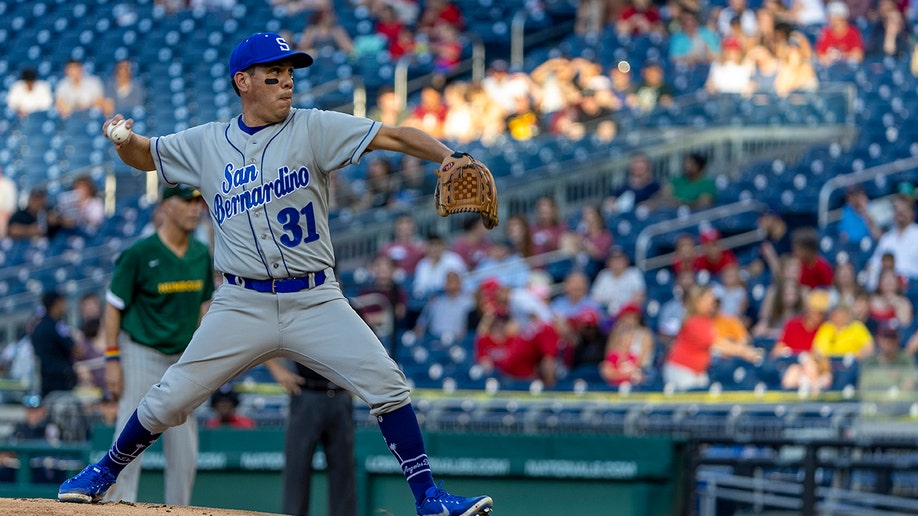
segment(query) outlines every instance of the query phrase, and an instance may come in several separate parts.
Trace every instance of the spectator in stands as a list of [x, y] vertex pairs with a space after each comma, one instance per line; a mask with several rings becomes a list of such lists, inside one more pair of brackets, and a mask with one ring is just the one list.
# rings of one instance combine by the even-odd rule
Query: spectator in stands
[[436, 37], [431, 40], [431, 46], [433, 61], [434, 73], [442, 74], [446, 74], [455, 70], [462, 60], [463, 46], [458, 28], [454, 25], [449, 23], [440, 22], [435, 29]]
[[472, 111], [476, 115], [473, 119], [474, 133], [478, 135], [481, 144], [490, 145], [503, 139], [505, 128], [504, 109], [490, 97], [481, 84], [472, 84], [468, 94], [469, 103]]
[[338, 22], [337, 17], [333, 8], [316, 11], [312, 14], [301, 35], [297, 47], [299, 49], [314, 54], [318, 53], [324, 48], [330, 48], [342, 51], [346, 54], [351, 54], [354, 49], [354, 43], [347, 31]]
[[887, 400], [891, 389], [897, 389], [903, 393], [910, 393], [914, 391], [916, 384], [916, 364], [907, 347], [904, 351], [900, 346], [900, 335], [899, 328], [891, 325], [881, 325], [876, 332], [877, 352], [865, 359], [860, 366], [858, 388], [862, 395], [873, 391]]
[[655, 34], [663, 35], [665, 30], [658, 7], [652, 2], [648, 0], [631, 0], [622, 10], [615, 25], [616, 32], [623, 35], [636, 36]]
[[145, 102], [145, 90], [143, 86], [134, 76], [132, 60], [123, 59], [116, 62], [112, 77], [105, 85], [105, 104], [103, 110], [107, 117], [115, 113], [132, 113], [135, 108], [143, 107]]
[[792, 317], [785, 323], [780, 336], [773, 347], [770, 356], [774, 358], [798, 354], [811, 351], [816, 333], [825, 320], [827, 312], [830, 306], [830, 297], [826, 289], [813, 289], [806, 296], [802, 314]]
[[[582, 310], [589, 309], [600, 311], [600, 307], [589, 295], [589, 281], [585, 274], [575, 271], [566, 276], [563, 283], [563, 293], [551, 301], [550, 306], [557, 328], [569, 328], [568, 321]], [[570, 332], [563, 331], [560, 333], [565, 334]]]
[[[466, 218], [463, 222], [463, 228], [462, 233], [455, 237], [449, 249], [462, 257], [469, 270], [475, 269], [482, 260], [489, 256], [489, 251], [492, 246], [488, 231], [484, 226], [480, 217], [476, 215]], [[512, 246], [509, 252], [513, 253]]]
[[648, 60], [644, 65], [641, 71], [642, 82], [637, 87], [631, 104], [640, 111], [647, 112], [651, 111], [658, 106], [667, 107], [673, 105], [673, 98], [675, 91], [671, 85], [665, 81], [663, 66], [658, 62], [654, 60]]
[[393, 223], [393, 240], [382, 247], [380, 253], [392, 259], [399, 274], [408, 275], [413, 275], [417, 264], [425, 254], [425, 245], [418, 235], [416, 225], [413, 218], [409, 213], [397, 216]]
[[826, 24], [827, 6], [822, 0], [791, 0], [790, 7], [785, 16], [782, 17], [782, 21], [786, 21], [794, 25], [802, 27], [813, 26], [821, 26]]
[[573, 105], [574, 101], [580, 95], [580, 89], [574, 81], [576, 77], [581, 71], [581, 63], [587, 60], [579, 59], [569, 59], [562, 57], [555, 57], [546, 60], [537, 66], [530, 72], [531, 90], [538, 112], [548, 120], [554, 121], [557, 115], [562, 115]]
[[516, 107], [515, 101], [517, 97], [530, 95], [530, 78], [524, 74], [511, 73], [507, 62], [499, 59], [492, 62], [482, 82], [483, 90], [491, 101], [500, 106], [505, 116], [515, 111]]
[[828, 22], [818, 37], [815, 48], [817, 57], [820, 64], [826, 67], [838, 62], [860, 63], [863, 59], [865, 50], [862, 36], [856, 25], [849, 23], [849, 11], [847, 5], [839, 0], [835, 0], [828, 3], [826, 9], [828, 16]]
[[741, 42], [737, 38], [729, 37], [723, 41], [721, 56], [711, 63], [705, 87], [708, 92], [713, 93], [748, 95], [753, 92], [754, 86], [752, 79], [754, 69], [751, 61], [745, 58]]
[[838, 227], [838, 238], [841, 243], [860, 243], [866, 238], [872, 243], [882, 237], [882, 231], [875, 223], [869, 211], [869, 199], [862, 186], [852, 186], [845, 190], [845, 201]]
[[[375, 17], [374, 32], [385, 37], [388, 43], [388, 47], [391, 59], [396, 60], [403, 54], [396, 55], [393, 51], [393, 46], [397, 41], [402, 30], [407, 26], [399, 19], [394, 7], [390, 4], [382, 2], [380, 8], [374, 13]], [[409, 34], [412, 34], [409, 29]]]
[[513, 252], [526, 259], [532, 257], [535, 253], [532, 232], [527, 218], [523, 215], [519, 214], [509, 216], [504, 230], [507, 238], [513, 246]]
[[654, 199], [660, 191], [661, 187], [654, 177], [650, 159], [646, 154], [640, 153], [630, 157], [626, 182], [610, 194], [603, 202], [603, 211], [611, 215], [622, 213], [630, 213], [636, 208]]
[[570, 376], [575, 377], [587, 376], [597, 368], [604, 359], [607, 337], [603, 332], [601, 325], [603, 317], [594, 309], [584, 309], [576, 314], [569, 322], [572, 333], [562, 354], [570, 370]]
[[583, 268], [589, 278], [593, 279], [606, 262], [613, 243], [612, 233], [606, 228], [605, 221], [598, 206], [588, 205], [581, 210], [581, 216], [574, 232], [567, 232], [562, 238], [562, 248], [568, 250], [575, 255], [576, 263]]
[[641, 318], [641, 311], [639, 306], [629, 304], [623, 309], [611, 331], [607, 340], [604, 357], [599, 365], [600, 376], [610, 385], [619, 386], [626, 383], [632, 385], [640, 385], [646, 380], [645, 369], [651, 364], [653, 357], [653, 338], [651, 332], [643, 324]]
[[818, 243], [818, 231], [811, 227], [802, 227], [793, 231], [791, 238], [792, 246], [792, 255], [799, 260], [800, 271], [798, 280], [801, 285], [810, 288], [830, 287], [833, 282], [834, 271], [828, 260], [819, 254]]
[[608, 24], [618, 18], [618, 10], [620, 6], [618, 3], [607, 0], [581, 0], [577, 5], [575, 28], [575, 33], [579, 35], [599, 35]]
[[420, 6], [418, 0], [357, 0], [354, 4], [358, 3], [366, 5], [370, 8], [372, 13], [378, 15], [381, 10], [387, 6], [393, 7], [399, 19], [405, 26], [413, 26], [417, 22], [420, 11]]
[[396, 201], [400, 208], [411, 210], [418, 200], [432, 196], [437, 184], [436, 175], [426, 168], [426, 164], [421, 160], [415, 157], [406, 155], [402, 158], [400, 167], [396, 174], [397, 182]]
[[876, 327], [884, 325], [896, 325], [900, 327], [907, 327], [912, 324], [914, 312], [912, 302], [903, 294], [902, 283], [894, 270], [888, 269], [880, 273], [876, 290], [872, 293], [869, 299], [869, 314], [870, 322]]
[[443, 292], [432, 297], [425, 303], [416, 323], [414, 331], [416, 335], [429, 335], [439, 339], [446, 338], [460, 342], [466, 335], [468, 315], [474, 307], [475, 302], [472, 296], [464, 291], [462, 276], [456, 271], [447, 272]]
[[695, 259], [693, 265], [693, 270], [697, 271], [706, 271], [714, 275], [719, 275], [727, 265], [737, 264], [737, 258], [731, 250], [725, 249], [721, 243], [721, 236], [719, 231], [712, 227], [708, 227], [700, 232], [701, 252]]
[[457, 254], [448, 250], [445, 240], [439, 234], [432, 234], [427, 237], [424, 257], [418, 262], [414, 272], [414, 279], [412, 287], [412, 294], [415, 299], [424, 299], [428, 296], [443, 290], [447, 274], [452, 271], [464, 274], [467, 268], [462, 258]]
[[10, 218], [8, 228], [8, 236], [13, 239], [40, 238], [44, 237], [51, 238], [55, 236], [60, 228], [60, 217], [55, 211], [48, 208], [47, 193], [40, 189], [34, 189], [29, 192], [28, 200], [26, 206], [16, 211]]
[[20, 78], [12, 84], [7, 94], [7, 105], [20, 117], [24, 117], [34, 112], [40, 112], [50, 110], [53, 104], [52, 88], [49, 82], [38, 79], [36, 70], [32, 68], [24, 68], [20, 74]]
[[816, 351], [807, 351], [798, 353], [796, 362], [789, 365], [781, 377], [781, 388], [787, 390], [799, 390], [802, 396], [816, 395], [830, 388], [833, 380], [832, 367], [829, 358]]
[[908, 55], [913, 51], [909, 39], [909, 32], [902, 12], [896, 7], [896, 3], [892, 0], [880, 0], [877, 6], [878, 19], [873, 24], [872, 33], [869, 40], [869, 46], [866, 52], [868, 56], [878, 57], [887, 56], [898, 58]]
[[721, 42], [719, 36], [713, 31], [700, 23], [699, 12], [684, 10], [679, 15], [680, 30], [670, 35], [669, 48], [669, 58], [675, 64], [681, 64], [691, 66], [708, 64], [715, 60], [721, 51]]
[[530, 226], [533, 245], [533, 253], [537, 255], [559, 250], [562, 236], [568, 231], [568, 226], [562, 220], [557, 203], [552, 196], [542, 196], [537, 199], [535, 209], [535, 218]]
[[873, 338], [868, 329], [863, 323], [853, 318], [851, 306], [841, 304], [834, 307], [830, 312], [828, 320], [821, 324], [813, 340], [813, 348], [818, 352], [830, 358], [839, 358], [850, 355], [862, 360], [870, 356], [874, 350]]
[[605, 268], [599, 272], [590, 290], [590, 297], [610, 316], [617, 317], [622, 308], [631, 304], [642, 306], [646, 296], [646, 286], [643, 274], [638, 268], [630, 265], [629, 257], [621, 246], [611, 246]]
[[[370, 278], [370, 283], [358, 290], [358, 297], [375, 294], [382, 296], [391, 309], [388, 313], [383, 306], [372, 301], [368, 304], [356, 307], [363, 318], [383, 342], [392, 357], [396, 357], [396, 345], [395, 332], [405, 328], [406, 322], [408, 297], [404, 288], [396, 279], [397, 270], [394, 262], [388, 255], [380, 254], [373, 258], [369, 266]], [[387, 335], [385, 330], [392, 333]], [[343, 286], [348, 289], [348, 284]]]
[[506, 238], [497, 237], [490, 244], [487, 255], [482, 258], [468, 278], [469, 287], [476, 286], [487, 278], [494, 277], [500, 278], [502, 284], [511, 288], [526, 288], [531, 272], [530, 267], [520, 255], [514, 253], [512, 243]]
[[69, 118], [73, 112], [85, 111], [93, 108], [104, 109], [105, 105], [104, 88], [102, 82], [97, 76], [87, 73], [82, 62], [76, 59], [71, 59], [66, 64], [64, 70], [64, 77], [56, 84], [55, 99], [55, 106], [61, 118]]
[[726, 264], [721, 270], [719, 276], [719, 282], [714, 286], [720, 301], [720, 312], [738, 317], [746, 323], [747, 319], [746, 314], [749, 304], [749, 295], [747, 287], [742, 277], [739, 263], [735, 263]]
[[830, 304], [833, 306], [841, 303], [853, 306], [855, 300], [864, 289], [857, 280], [857, 273], [853, 263], [849, 261], [840, 261], [835, 267], [835, 272], [832, 286], [829, 290], [829, 294]]
[[[55, 446], [59, 445], [62, 438], [62, 430], [59, 424], [51, 420], [48, 409], [48, 403], [40, 396], [32, 394], [24, 396], [22, 402], [24, 419], [14, 424], [9, 437], [12, 441], [20, 441], [24, 446], [46, 445]], [[21, 457], [19, 466], [31, 469], [30, 483], [41, 484], [58, 483], [67, 478], [66, 471], [60, 463], [61, 459], [73, 457], [63, 457], [55, 455], [37, 454], [29, 456], [29, 464]]]
[[784, 50], [778, 55], [778, 67], [774, 82], [775, 93], [780, 97], [784, 98], [795, 92], [815, 90], [819, 84], [817, 75], [809, 56], [809, 52], [804, 47], [805, 36], [795, 32], [790, 35], [787, 43], [783, 46]]
[[530, 95], [520, 95], [513, 99], [514, 105], [513, 110], [508, 113], [505, 120], [507, 134], [514, 140], [519, 141], [528, 141], [544, 132], [543, 121], [538, 112], [533, 105]]
[[444, 138], [465, 145], [478, 138], [478, 125], [474, 122], [474, 118], [479, 115], [473, 109], [468, 97], [469, 84], [461, 81], [455, 81], [448, 84], [444, 90], [444, 98], [447, 111], [443, 126]]
[[759, 35], [758, 18], [755, 11], [749, 7], [746, 0], [728, 0], [727, 5], [717, 12], [716, 25], [721, 36], [725, 38], [734, 33], [732, 26], [734, 23], [738, 23], [743, 33], [750, 37], [756, 37]]
[[768, 47], [760, 44], [753, 44], [746, 53], [746, 57], [752, 69], [751, 76], [751, 88], [753, 93], [762, 94], [770, 94], [775, 93], [775, 82], [778, 72], [779, 66], [778, 59]]
[[278, 9], [286, 16], [291, 16], [299, 13], [303, 11], [313, 11], [331, 8], [330, 0], [268, 0], [271, 6]]
[[708, 373], [712, 352], [719, 352], [721, 356], [729, 357], [734, 356], [754, 363], [761, 358], [760, 351], [747, 345], [740, 345], [717, 336], [714, 322], [717, 311], [717, 301], [713, 290], [709, 287], [696, 286], [689, 293], [686, 300], [686, 318], [672, 345], [662, 371], [664, 380], [673, 390], [680, 391], [707, 387], [710, 382]]
[[869, 273], [867, 286], [876, 285], [880, 270], [882, 257], [889, 252], [894, 258], [896, 272], [901, 276], [910, 279], [918, 279], [918, 225], [915, 221], [915, 215], [914, 198], [901, 194], [896, 194], [893, 199], [893, 214], [894, 226], [880, 237], [875, 247], [867, 266]]
[[705, 175], [705, 168], [707, 164], [707, 158], [699, 153], [692, 152], [686, 155], [683, 160], [682, 174], [674, 177], [662, 188], [661, 199], [665, 204], [676, 205], [686, 205], [694, 210], [707, 208], [715, 203], [717, 190], [714, 180]]
[[14, 181], [4, 173], [2, 165], [0, 165], [0, 238], [5, 238], [8, 233], [9, 222], [12, 216], [18, 209], [18, 190]]
[[558, 338], [550, 324], [539, 324], [534, 332], [522, 333], [518, 323], [510, 319], [508, 315], [490, 310], [486, 310], [477, 328], [474, 345], [476, 361], [487, 373], [496, 372], [514, 379], [521, 380], [541, 379], [548, 386], [555, 384], [558, 347]]
[[392, 87], [388, 86], [382, 86], [378, 91], [376, 105], [370, 111], [368, 115], [369, 118], [387, 125], [401, 125], [410, 115], [399, 98], [395, 93]]
[[205, 421], [205, 428], [210, 429], [228, 428], [237, 429], [253, 429], [257, 426], [254, 420], [237, 412], [240, 400], [238, 395], [228, 383], [222, 387], [211, 396], [210, 405], [215, 415]]
[[359, 204], [360, 209], [388, 208], [394, 206], [398, 185], [398, 181], [393, 172], [392, 163], [388, 158], [378, 157], [370, 160], [366, 173], [365, 190]]
[[633, 77], [631, 65], [626, 61], [619, 61], [609, 69], [610, 86], [609, 88], [614, 99], [611, 106], [614, 111], [618, 111], [627, 108], [635, 107], [636, 99], [635, 94], [637, 89], [633, 82]]
[[677, 273], [673, 287], [672, 297], [662, 304], [658, 313], [657, 322], [657, 336], [664, 345], [668, 348], [679, 331], [685, 316], [685, 294], [691, 290], [696, 284], [695, 275], [689, 268]]
[[446, 118], [448, 110], [442, 99], [442, 93], [432, 86], [427, 86], [422, 89], [420, 96], [420, 101], [403, 125], [419, 128], [439, 138], [444, 137], [443, 128]]
[[796, 279], [778, 276], [769, 288], [761, 304], [756, 324], [753, 328], [753, 335], [756, 337], [777, 338], [788, 321], [801, 313], [805, 291]]
[[439, 37], [439, 33], [443, 25], [451, 26], [457, 33], [461, 33], [465, 25], [463, 14], [458, 6], [454, 3], [447, 0], [426, 0], [423, 4], [423, 9], [418, 17], [417, 26], [418, 32], [427, 36], [429, 40], [434, 40]]
[[77, 234], [94, 234], [102, 224], [105, 218], [103, 201], [98, 195], [96, 185], [90, 176], [80, 176], [74, 179], [70, 190], [60, 194], [55, 209], [60, 216], [60, 223], [65, 232]]
[[781, 214], [774, 210], [769, 209], [760, 215], [757, 220], [757, 229], [764, 234], [764, 238], [758, 249], [758, 253], [746, 267], [749, 277], [757, 277], [767, 270], [774, 276], [778, 274], [781, 267], [781, 258], [791, 254], [791, 242], [789, 229]]
[[684, 232], [677, 235], [674, 244], [674, 257], [672, 265], [672, 269], [675, 274], [679, 274], [685, 271], [695, 273], [695, 265], [698, 255], [696, 249], [695, 237], [691, 233]]
[[76, 377], [73, 354], [75, 344], [69, 328], [64, 320], [67, 308], [67, 300], [62, 294], [53, 290], [44, 293], [42, 297], [42, 305], [44, 309], [44, 314], [33, 330], [31, 337], [32, 346], [40, 367], [41, 397], [45, 397], [50, 393], [56, 391], [71, 391], [76, 385]]

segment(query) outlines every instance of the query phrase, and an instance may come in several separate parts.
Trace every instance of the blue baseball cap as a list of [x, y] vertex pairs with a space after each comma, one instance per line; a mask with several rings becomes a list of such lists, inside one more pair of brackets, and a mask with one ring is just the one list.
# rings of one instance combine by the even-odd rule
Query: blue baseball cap
[[242, 71], [254, 65], [274, 62], [286, 59], [290, 59], [293, 63], [294, 68], [304, 68], [309, 66], [313, 63], [313, 59], [309, 54], [298, 51], [293, 51], [291, 45], [279, 34], [272, 32], [264, 32], [251, 35], [235, 47], [230, 58], [230, 77], [234, 76], [237, 72]]

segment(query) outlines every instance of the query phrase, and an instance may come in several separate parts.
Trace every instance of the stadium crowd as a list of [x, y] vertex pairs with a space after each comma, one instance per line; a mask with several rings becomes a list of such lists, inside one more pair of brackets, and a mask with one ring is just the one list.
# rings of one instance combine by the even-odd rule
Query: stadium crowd
[[[914, 309], [906, 287], [918, 280], [914, 189], [905, 184], [893, 199], [870, 200], [862, 190], [849, 189], [836, 237], [849, 242], [868, 242], [872, 253], [865, 270], [854, 269], [853, 261], [829, 262], [820, 252], [815, 227], [792, 227], [777, 210], [762, 213], [757, 223], [766, 237], [761, 245], [737, 254], [723, 246], [718, 231], [704, 225], [675, 239], [671, 296], [650, 300], [644, 273], [632, 264], [633, 250], [622, 247], [608, 220], [633, 209], [684, 206], [697, 211], [718, 203], [718, 191], [702, 154], [685, 155], [682, 173], [666, 182], [654, 177], [647, 156], [633, 155], [625, 185], [580, 213], [560, 213], [554, 198], [539, 198], [533, 217], [511, 213], [490, 233], [471, 218], [460, 235], [418, 235], [410, 215], [395, 216], [392, 239], [366, 267], [370, 279], [360, 285], [343, 285], [355, 295], [382, 294], [392, 305], [393, 324], [386, 324], [387, 312], [363, 309], [367, 322], [387, 333], [463, 343], [475, 359], [476, 372], [550, 386], [574, 377], [615, 388], [704, 389], [713, 384], [711, 368], [740, 361], [751, 365], [768, 386], [818, 392], [834, 387], [832, 361], [857, 361], [862, 368], [894, 363], [914, 370], [918, 338], [912, 335]], [[317, 52], [329, 47], [356, 56], [385, 50], [392, 57], [433, 62], [435, 77], [411, 105], [402, 105], [392, 89], [381, 88], [369, 116], [386, 123], [412, 125], [455, 144], [517, 142], [547, 134], [569, 139], [591, 137], [607, 143], [616, 138], [618, 113], [638, 114], [680, 101], [665, 75], [676, 66], [708, 69], [704, 88], [714, 94], [784, 96], [817, 88], [820, 70], [874, 56], [903, 57], [912, 54], [908, 23], [916, 17], [902, 3], [798, 0], [788, 4], [769, 0], [754, 9], [741, 0], [714, 7], [691, 0], [665, 2], [584, 0], [578, 3], [576, 33], [584, 39], [607, 33], [658, 37], [666, 51], [634, 68], [627, 60], [605, 65], [584, 57], [555, 55], [526, 73], [501, 59], [492, 60], [481, 83], [449, 76], [466, 51], [461, 33], [470, 29], [460, 8], [448, 1], [374, 0], [355, 2], [372, 13], [373, 34], [349, 34], [337, 21], [332, 4], [321, 0], [271, 1], [290, 16], [308, 17], [304, 32], [287, 34], [299, 49]], [[25, 68], [6, 96], [9, 109], [24, 117], [35, 111], [54, 110], [62, 119], [81, 109], [124, 113], [149, 101], [129, 59], [115, 64], [108, 82], [86, 72], [81, 61], [72, 60], [54, 85]], [[92, 178], [75, 179], [71, 190], [50, 201], [41, 189], [28, 192], [22, 205], [8, 183], [0, 182], [0, 234], [13, 239], [56, 238], [60, 235], [93, 234], [103, 222], [102, 203]], [[337, 176], [333, 209], [406, 211], [434, 190], [433, 170], [417, 160], [369, 156], [366, 176], [353, 181]], [[65, 389], [102, 387], [87, 365], [99, 357], [98, 319], [88, 307], [79, 331], [71, 335], [64, 325], [39, 321], [30, 337], [36, 355], [41, 348], [75, 371]], [[201, 6], [224, 8], [233, 2], [162, 2], [162, 8], [171, 11]], [[60, 318], [53, 295], [46, 295], [41, 312], [43, 318]], [[752, 283], [769, 285], [762, 300], [751, 297]], [[876, 221], [877, 205], [885, 204], [892, 216]], [[3, 364], [9, 374], [17, 357], [11, 352]]]

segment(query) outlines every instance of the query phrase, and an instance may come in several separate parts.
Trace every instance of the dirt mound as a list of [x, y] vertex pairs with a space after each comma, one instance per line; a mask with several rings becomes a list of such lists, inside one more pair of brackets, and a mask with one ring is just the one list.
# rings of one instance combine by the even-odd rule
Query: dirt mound
[[80, 515], [103, 516], [267, 516], [269, 513], [223, 509], [186, 506], [171, 506], [162, 504], [134, 503], [121, 502], [115, 503], [86, 504], [64, 503], [51, 499], [6, 498], [0, 501], [0, 516], [67, 516]]

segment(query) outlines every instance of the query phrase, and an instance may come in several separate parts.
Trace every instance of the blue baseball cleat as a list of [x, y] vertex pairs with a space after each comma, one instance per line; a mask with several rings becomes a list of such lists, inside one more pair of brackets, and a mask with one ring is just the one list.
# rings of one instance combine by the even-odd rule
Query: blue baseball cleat
[[59, 489], [58, 500], [62, 502], [92, 503], [101, 499], [105, 493], [116, 481], [116, 477], [105, 467], [92, 463], [75, 476], [63, 482]]
[[466, 498], [449, 494], [442, 487], [442, 480], [438, 485], [430, 488], [426, 491], [424, 501], [416, 507], [418, 516], [488, 516], [491, 512], [493, 503], [491, 498], [487, 496], [480, 496], [472, 498]]

